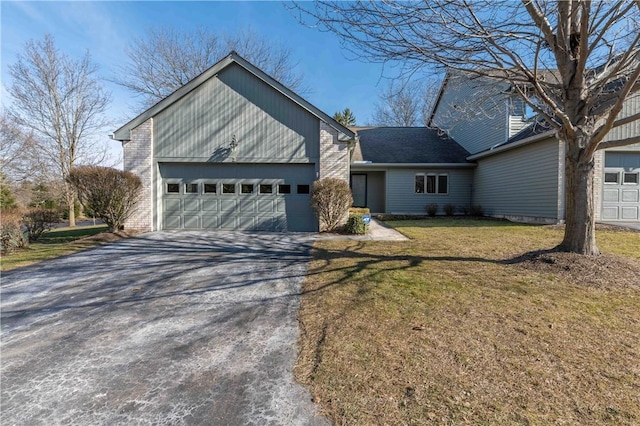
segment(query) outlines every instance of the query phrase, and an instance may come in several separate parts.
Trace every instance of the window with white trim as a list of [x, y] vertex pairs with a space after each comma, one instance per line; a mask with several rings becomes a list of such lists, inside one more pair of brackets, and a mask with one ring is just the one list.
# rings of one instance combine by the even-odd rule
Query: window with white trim
[[605, 172], [604, 181], [605, 184], [617, 184], [619, 181], [619, 173], [617, 172]]
[[623, 178], [623, 183], [626, 184], [638, 184], [639, 182], [639, 173], [637, 172], [625, 172]]
[[414, 188], [416, 194], [437, 194], [441, 195], [448, 194], [448, 174], [424, 174], [416, 174], [414, 180]]
[[197, 194], [199, 191], [199, 185], [196, 183], [185, 183], [184, 186], [186, 195], [187, 194]]

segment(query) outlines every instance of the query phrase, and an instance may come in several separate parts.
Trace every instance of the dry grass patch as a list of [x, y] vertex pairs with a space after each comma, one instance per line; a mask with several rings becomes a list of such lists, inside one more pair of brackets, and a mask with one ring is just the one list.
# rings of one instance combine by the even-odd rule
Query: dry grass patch
[[[596, 285], [587, 285], [561, 269], [533, 267], [515, 259], [525, 252], [555, 246], [561, 239], [561, 230], [488, 221], [460, 221], [428, 220], [393, 223], [413, 240], [401, 242], [318, 241], [300, 309], [301, 351], [296, 371], [298, 379], [309, 386], [328, 416], [337, 424], [640, 424], [640, 284], [623, 286], [600, 278]], [[602, 259], [614, 259], [640, 272], [640, 233], [599, 232], [601, 250], [610, 253]], [[614, 255], [620, 246], [623, 252], [635, 247], [635, 257]]]

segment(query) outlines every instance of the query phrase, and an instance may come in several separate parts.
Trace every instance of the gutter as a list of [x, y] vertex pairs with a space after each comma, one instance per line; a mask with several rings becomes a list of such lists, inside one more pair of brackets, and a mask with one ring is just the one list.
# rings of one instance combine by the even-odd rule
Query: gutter
[[472, 161], [505, 151], [526, 145], [545, 139], [555, 136], [555, 130], [551, 130], [546, 132], [526, 138], [522, 140], [512, 143], [503, 145], [496, 148], [492, 148], [486, 151], [481, 152], [470, 156], [465, 159]]

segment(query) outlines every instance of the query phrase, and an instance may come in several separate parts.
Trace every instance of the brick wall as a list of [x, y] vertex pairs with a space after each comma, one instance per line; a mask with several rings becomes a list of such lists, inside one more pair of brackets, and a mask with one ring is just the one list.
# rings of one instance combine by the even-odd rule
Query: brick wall
[[320, 153], [319, 176], [320, 179], [328, 177], [341, 178], [348, 182], [349, 180], [349, 151], [347, 143], [338, 141], [338, 132], [327, 124], [321, 121], [320, 124]]
[[132, 172], [141, 178], [143, 187], [135, 213], [125, 222], [125, 229], [145, 231], [151, 231], [153, 228], [153, 212], [152, 208], [153, 204], [153, 158], [152, 154], [153, 142], [153, 121], [151, 118], [131, 131], [131, 140], [123, 143], [123, 162], [124, 170]]

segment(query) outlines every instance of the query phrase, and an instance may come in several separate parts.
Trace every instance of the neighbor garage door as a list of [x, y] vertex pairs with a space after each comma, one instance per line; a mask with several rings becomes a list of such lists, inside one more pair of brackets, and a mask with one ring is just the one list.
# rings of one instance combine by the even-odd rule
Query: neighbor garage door
[[605, 152], [605, 165], [603, 181], [603, 197], [602, 212], [601, 216], [602, 220], [623, 221], [640, 221], [640, 153], [630, 152]]
[[210, 229], [233, 230], [297, 231], [317, 231], [317, 221], [310, 205], [310, 189], [315, 176], [315, 164], [211, 164], [161, 163], [159, 166], [162, 182], [161, 207], [162, 229]]

